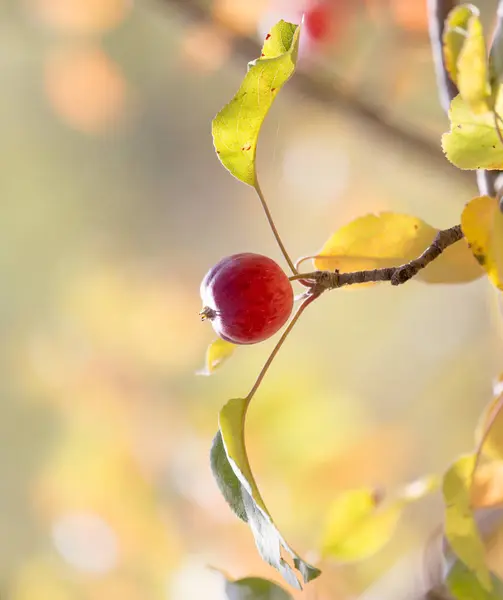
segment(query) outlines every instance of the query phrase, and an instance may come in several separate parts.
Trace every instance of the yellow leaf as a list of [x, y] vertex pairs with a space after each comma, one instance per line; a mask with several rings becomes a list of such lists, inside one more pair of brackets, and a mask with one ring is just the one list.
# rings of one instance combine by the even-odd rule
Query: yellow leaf
[[484, 588], [490, 592], [492, 588], [491, 577], [485, 561], [485, 549], [476, 524], [471, 505], [471, 490], [475, 460], [475, 455], [467, 455], [459, 458], [446, 472], [443, 479], [443, 492], [445, 503], [445, 518], [444, 525], [446, 538], [452, 550], [475, 574]]
[[491, 90], [488, 79], [488, 71], [486, 46], [478, 9], [472, 5], [462, 5], [453, 9], [447, 18], [447, 28], [444, 37], [444, 53], [447, 66], [453, 80], [456, 84], [463, 99], [474, 113], [484, 113], [490, 110], [488, 101], [491, 94]]
[[[363, 216], [344, 226], [331, 236], [313, 260], [316, 269], [322, 270], [347, 272], [396, 266], [403, 264], [421, 255], [432, 242], [439, 231], [415, 216], [392, 213], [381, 213]], [[471, 255], [466, 243], [460, 241], [449, 248], [435, 261], [419, 272], [415, 278], [429, 283], [458, 283], [471, 281], [481, 276], [483, 272]]]
[[198, 375], [210, 375], [217, 369], [233, 354], [236, 347], [234, 344], [220, 338], [216, 338], [208, 347], [206, 353], [206, 359], [204, 368], [197, 372]]
[[476, 259], [486, 271], [493, 284], [503, 291], [503, 216], [496, 199], [485, 196], [475, 198], [467, 204], [462, 214], [461, 221], [462, 230]]
[[466, 41], [468, 24], [473, 16], [479, 16], [480, 13], [476, 7], [470, 4], [463, 4], [452, 9], [449, 13], [445, 22], [445, 26], [443, 36], [443, 50], [446, 67], [453, 82], [457, 84], [458, 80], [458, 60], [461, 52]]
[[370, 488], [351, 490], [339, 496], [332, 505], [329, 512], [322, 545], [323, 554], [343, 562], [359, 561], [374, 554], [387, 543], [394, 531], [402, 512], [402, 503], [396, 503], [379, 509], [380, 499], [376, 491]]

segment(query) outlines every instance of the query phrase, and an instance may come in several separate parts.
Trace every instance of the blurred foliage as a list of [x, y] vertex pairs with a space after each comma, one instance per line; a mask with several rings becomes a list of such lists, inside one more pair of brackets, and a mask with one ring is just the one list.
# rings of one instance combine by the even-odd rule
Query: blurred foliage
[[[241, 54], [242, 35], [259, 41], [277, 18], [292, 19], [292, 1], [205, 0], [199, 4], [207, 19], [178, 2], [133, 3], [129, 0], [7, 0], [1, 5], [0, 106], [3, 216], [0, 261], [4, 292], [0, 306], [2, 333], [2, 440], [6, 451], [2, 462], [0, 592], [15, 600], [112, 600], [226, 598], [222, 577], [207, 566], [221, 566], [235, 578], [253, 574], [275, 580], [275, 572], [261, 562], [247, 528], [230, 513], [211, 476], [208, 452], [224, 399], [248, 389], [270, 346], [247, 348], [212, 379], [195, 377], [213, 335], [199, 320], [198, 285], [208, 267], [224, 255], [249, 250], [279, 256], [253, 194], [227, 175], [214, 157], [209, 122], [238, 87], [245, 62], [255, 57]], [[400, 484], [427, 472], [441, 472], [453, 456], [470, 448], [476, 419], [491, 393], [491, 381], [501, 365], [500, 315], [483, 280], [468, 285], [429, 287], [412, 283], [401, 291], [379, 288], [331, 293], [299, 324], [258, 395], [249, 416], [248, 452], [259, 487], [280, 528], [309, 559], [320, 538], [320, 519], [339, 493], [354, 487]], [[439, 157], [392, 133], [395, 124], [436, 146], [445, 125], [436, 97], [423, 1], [361, 0], [352, 3], [328, 2], [333, 28], [329, 40], [317, 39], [301, 47], [301, 57], [312, 78], [311, 87], [287, 87], [264, 123], [258, 161], [272, 211], [295, 254], [304, 256], [347, 221], [367, 212], [394, 211], [419, 215], [435, 227], [451, 226], [473, 193], [472, 181], [455, 175]], [[353, 597], [407, 552], [424, 544], [441, 517], [441, 505], [432, 501], [409, 509], [409, 517], [388, 545], [363, 565], [325, 568], [323, 579], [312, 584], [318, 600]], [[327, 105], [315, 93], [320, 82], [353, 101]], [[390, 129], [375, 127], [355, 108], [363, 101], [377, 110]], [[486, 19], [495, 2], [478, 2]]]

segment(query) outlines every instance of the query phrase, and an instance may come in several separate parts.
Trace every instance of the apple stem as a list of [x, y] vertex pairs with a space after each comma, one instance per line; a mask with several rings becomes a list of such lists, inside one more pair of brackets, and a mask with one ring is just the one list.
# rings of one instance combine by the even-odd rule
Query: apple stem
[[203, 321], [207, 319], [212, 320], [216, 318], [217, 314], [217, 312], [213, 309], [209, 307], [205, 306], [200, 312], [201, 320]]
[[289, 334], [304, 311], [310, 304], [322, 294], [323, 290], [319, 290], [315, 292], [308, 292], [308, 295], [304, 301], [297, 310], [275, 346], [261, 370], [252, 388], [246, 398], [247, 403], [249, 403], [255, 394], [275, 357]]
[[274, 222], [270, 211], [262, 191], [259, 184], [258, 179], [256, 179], [254, 186], [258, 196], [260, 200], [265, 214], [271, 229], [278, 245], [285, 259], [288, 264], [290, 269], [295, 276], [298, 272], [284, 245], [277, 229]]

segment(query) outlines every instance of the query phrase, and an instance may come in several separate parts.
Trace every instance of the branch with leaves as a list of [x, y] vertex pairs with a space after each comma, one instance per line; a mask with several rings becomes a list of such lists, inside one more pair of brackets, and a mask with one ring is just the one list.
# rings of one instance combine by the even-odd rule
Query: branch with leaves
[[[308, 288], [299, 297], [300, 303], [247, 395], [229, 400], [219, 413], [219, 428], [211, 450], [211, 466], [221, 492], [235, 514], [249, 525], [262, 559], [278, 570], [289, 584], [298, 588], [319, 576], [321, 571], [301, 558], [278, 531], [258, 489], [245, 448], [245, 423], [247, 411], [276, 355], [306, 308], [327, 291], [349, 285], [389, 282], [396, 287], [413, 279], [428, 284], [462, 284], [487, 275], [498, 290], [503, 290], [503, 217], [496, 194], [496, 175], [503, 166], [503, 137], [500, 130], [503, 97], [500, 93], [503, 59], [500, 26], [488, 56], [478, 10], [470, 4], [456, 6], [454, 2], [429, 0], [430, 32], [442, 102], [448, 112], [451, 128], [441, 139], [446, 158], [458, 168], [478, 172], [480, 195], [467, 203], [460, 217], [460, 224], [441, 231], [414, 216], [392, 213], [364, 215], [336, 231], [317, 253], [294, 262], [286, 249], [261, 188], [256, 169], [256, 154], [260, 129], [277, 94], [295, 72], [301, 25], [279, 21], [266, 37], [260, 57], [249, 63], [245, 78], [233, 99], [216, 116], [211, 127], [217, 158], [232, 175], [255, 190], [273, 234], [292, 275], [284, 281], [297, 282]], [[360, 560], [377, 551], [391, 535], [405, 506], [441, 488], [446, 506], [444, 532], [453, 559], [448, 578], [449, 591], [462, 600], [460, 581], [479, 587], [490, 600], [498, 584], [484, 562], [484, 544], [477, 527], [474, 509], [503, 504], [503, 494], [489, 495], [479, 481], [484, 473], [495, 481], [501, 470], [487, 449], [497, 447], [497, 459], [503, 461], [503, 442], [494, 433], [503, 431], [502, 400], [491, 410], [490, 419], [485, 421], [474, 452], [456, 460], [443, 476], [427, 476], [391, 496], [372, 489], [352, 490], [334, 500], [325, 529], [327, 533], [321, 549], [322, 557], [345, 561]], [[252, 306], [232, 308], [232, 293], [236, 288], [235, 267], [244, 264], [244, 255], [235, 255], [216, 266], [220, 279], [228, 277], [223, 286], [226, 310], [205, 306], [201, 315], [213, 319], [216, 332], [228, 332], [208, 348], [206, 374], [212, 373], [235, 350], [225, 320], [233, 320], [241, 335], [237, 343], [244, 344], [265, 339], [268, 335], [250, 338], [251, 325], [265, 327], [269, 317], [278, 317], [276, 307], [269, 302], [270, 313], [258, 320]], [[271, 274], [278, 267], [252, 267], [263, 285], [275, 281]], [[254, 284], [248, 278], [239, 290], [241, 304]], [[311, 259], [315, 270], [299, 272], [300, 264]], [[218, 273], [211, 270], [204, 281], [211, 287]], [[269, 287], [263, 295], [280, 300]]]

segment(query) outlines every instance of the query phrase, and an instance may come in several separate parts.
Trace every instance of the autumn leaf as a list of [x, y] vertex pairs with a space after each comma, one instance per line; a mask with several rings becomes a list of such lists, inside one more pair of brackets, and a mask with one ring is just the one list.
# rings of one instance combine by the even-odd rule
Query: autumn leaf
[[454, 8], [447, 17], [443, 40], [444, 44], [444, 55], [447, 68], [452, 79], [459, 89], [460, 95], [473, 113], [484, 113], [490, 111], [489, 101], [491, 90], [488, 79], [487, 51], [478, 9], [474, 5], [464, 4]]
[[378, 494], [372, 487], [363, 489], [351, 490], [339, 496], [331, 506], [325, 528], [322, 550], [323, 556], [334, 558], [341, 562], [349, 562], [361, 560], [374, 554], [389, 540], [395, 529], [402, 512], [402, 506], [396, 504], [379, 510], [380, 499]]
[[449, 13], [445, 21], [443, 36], [443, 51], [445, 64], [448, 72], [453, 82], [457, 84], [458, 78], [458, 62], [459, 56], [465, 44], [467, 36], [468, 25], [473, 16], [478, 17], [480, 13], [478, 9], [474, 5], [468, 4], [462, 4], [452, 9]]
[[445, 504], [445, 536], [452, 550], [456, 555], [468, 568], [472, 570], [483, 587], [489, 593], [492, 589], [491, 577], [485, 561], [485, 551], [483, 542], [480, 536], [474, 516], [471, 503], [471, 490], [473, 473], [475, 465], [475, 455], [466, 455], [461, 457], [448, 469], [443, 478], [443, 493]]
[[503, 291], [503, 214], [500, 210], [497, 200], [487, 196], [473, 198], [466, 206], [461, 216], [461, 226], [466, 239], [470, 246], [474, 256], [487, 273], [493, 284]]
[[220, 368], [223, 363], [234, 353], [236, 346], [230, 342], [226, 341], [221, 338], [216, 338], [208, 347], [206, 352], [205, 367], [196, 373], [199, 375], [204, 375], [208, 376], [214, 373], [216, 369]]
[[[299, 572], [305, 584], [320, 575], [320, 571], [303, 560], [286, 542], [274, 524], [257, 487], [248, 459], [244, 439], [244, 431], [245, 419], [249, 401], [240, 397], [229, 401], [221, 410], [219, 420], [220, 429], [215, 438], [211, 453], [212, 470], [220, 489], [231, 508], [238, 516], [247, 522], [254, 536], [257, 547], [262, 558], [279, 571], [288, 583], [297, 589], [301, 589], [295, 570]], [[282, 550], [291, 556], [293, 563], [293, 567], [282, 557]]]
[[[347, 272], [397, 266], [419, 257], [432, 242], [439, 231], [415, 216], [385, 212], [377, 214], [370, 214], [359, 218], [342, 227], [331, 236], [314, 258], [314, 267], [319, 270]], [[447, 249], [440, 257], [418, 273], [415, 279], [429, 283], [459, 283], [471, 281], [481, 276], [483, 272], [473, 259], [466, 243], [462, 240]]]
[[[494, 170], [503, 169], [503, 145], [499, 138], [496, 123], [496, 118], [494, 112], [487, 112], [480, 114], [474, 113], [467, 102], [459, 95], [452, 100], [449, 111], [449, 117], [451, 124], [450, 131], [442, 135], [442, 148], [448, 160], [460, 169], [469, 170], [479, 169]], [[495, 111], [501, 115], [503, 110], [503, 97], [499, 93], [495, 105]]]
[[268, 580], [256, 577], [249, 577], [241, 579], [226, 582], [225, 589], [227, 600], [293, 600], [291, 595], [285, 590], [275, 583]]
[[438, 477], [429, 476], [413, 482], [404, 487], [400, 493], [390, 501], [385, 502], [380, 492], [372, 488], [364, 488], [347, 491], [336, 498], [329, 511], [322, 544], [322, 551], [324, 556], [334, 558], [341, 562], [348, 562], [359, 561], [371, 556], [381, 549], [390, 539], [394, 532], [404, 509], [407, 505], [420, 499], [438, 488]]
[[280, 20], [266, 37], [261, 57], [249, 63], [248, 71], [236, 95], [215, 117], [212, 124], [212, 132], [215, 149], [220, 160], [233, 176], [251, 186], [257, 186], [255, 162], [257, 145], [260, 130], [266, 116], [278, 92], [294, 73], [297, 59], [300, 30], [300, 26]]

